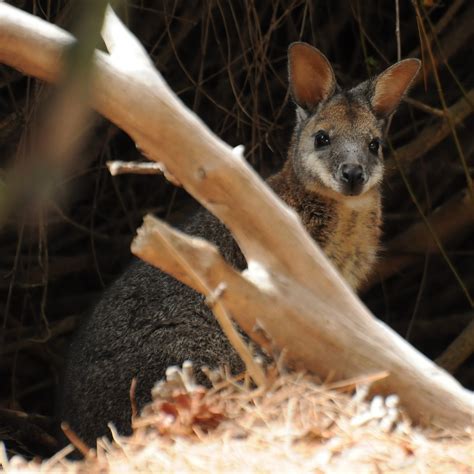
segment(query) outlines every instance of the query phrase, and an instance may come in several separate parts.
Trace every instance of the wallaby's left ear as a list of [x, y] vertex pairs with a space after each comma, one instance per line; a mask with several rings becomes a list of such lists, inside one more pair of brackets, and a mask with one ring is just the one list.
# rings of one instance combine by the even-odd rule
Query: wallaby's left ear
[[376, 77], [373, 83], [373, 90], [371, 100], [371, 104], [374, 111], [375, 115], [381, 118], [387, 118], [396, 110], [401, 100], [408, 90], [417, 74], [420, 68], [421, 61], [417, 59], [405, 59], [393, 65]]

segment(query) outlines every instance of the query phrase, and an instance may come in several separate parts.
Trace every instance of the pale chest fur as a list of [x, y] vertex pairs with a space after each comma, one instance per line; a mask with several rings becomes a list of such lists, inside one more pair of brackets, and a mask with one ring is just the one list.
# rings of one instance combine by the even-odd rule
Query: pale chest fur
[[[351, 206], [346, 203], [340, 203], [330, 206], [332, 210], [332, 216], [326, 223], [324, 232], [328, 234], [322, 245], [323, 250], [338, 269], [347, 282], [355, 289], [359, 288], [371, 271], [376, 259], [380, 236], [381, 216], [380, 199], [369, 199], [365, 205], [357, 206]], [[317, 236], [312, 236], [317, 240]]]

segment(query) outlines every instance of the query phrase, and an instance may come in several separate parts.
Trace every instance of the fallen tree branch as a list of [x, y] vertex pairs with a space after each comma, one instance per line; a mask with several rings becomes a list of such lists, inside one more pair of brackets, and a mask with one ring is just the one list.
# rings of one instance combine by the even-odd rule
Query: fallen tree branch
[[[137, 236], [132, 243], [132, 252], [149, 263], [160, 268], [194, 289], [208, 296], [209, 292], [208, 288], [215, 288], [225, 281], [226, 291], [221, 294], [219, 299], [230, 311], [234, 318], [236, 311], [249, 311], [249, 318], [244, 318], [241, 325], [255, 340], [270, 353], [271, 350], [270, 341], [264, 337], [258, 337], [263, 333], [254, 330], [258, 327], [256, 318], [251, 316], [255, 314], [254, 305], [263, 300], [259, 309], [262, 314], [267, 312], [271, 299], [264, 298], [259, 289], [244, 277], [236, 270], [227, 264], [214, 246], [201, 239], [188, 236], [171, 227], [153, 216], [149, 215], [144, 218], [144, 224], [137, 230]], [[183, 261], [192, 262], [194, 277], [183, 266]], [[182, 260], [177, 259], [177, 255], [181, 256]]]
[[[427, 403], [436, 403], [432, 398], [430, 384], [442, 374], [431, 363], [383, 324], [370, 318], [354, 321], [348, 318], [344, 322], [346, 327], [341, 327], [341, 320], [332, 308], [304, 288], [287, 281], [268, 280], [266, 286], [247, 273], [241, 274], [224, 261], [215, 247], [201, 239], [190, 237], [172, 228], [157, 218], [147, 216], [132, 245], [132, 252], [144, 260], [170, 274], [196, 290], [205, 293], [203, 287], [183, 269], [182, 262], [176, 259], [176, 253], [192, 264], [194, 273], [199, 274], [199, 281], [204, 282], [211, 288], [225, 282], [226, 290], [219, 298], [242, 328], [269, 353], [273, 352], [275, 348], [287, 348], [286, 358], [295, 368], [310, 368], [326, 378], [333, 369], [338, 375], [344, 373], [341, 378], [358, 377], [386, 370], [392, 375], [375, 383], [375, 387], [387, 394], [388, 387], [397, 392], [412, 415], [418, 410], [422, 409], [419, 400], [415, 401], [418, 396]], [[392, 385], [395, 375], [404, 370], [404, 377], [397, 377], [397, 389]], [[419, 379], [415, 395], [411, 378], [416, 375]], [[337, 352], [337, 361], [332, 360], [327, 350]], [[469, 393], [465, 392], [467, 407], [471, 404]], [[351, 349], [351, 341], [358, 341], [357, 347]]]
[[[164, 271], [173, 275], [177, 274], [179, 279], [206, 296], [206, 302], [213, 312], [223, 331], [245, 364], [247, 370], [257, 385], [261, 386], [265, 385], [266, 378], [263, 369], [256, 363], [250, 351], [233, 325], [223, 302], [224, 296], [228, 289], [226, 284], [217, 280], [211, 282], [203, 276], [201, 268], [195, 263], [204, 260], [209, 269], [212, 261], [212, 269], [225, 263], [219, 257], [217, 251], [206, 244], [196, 239], [190, 239], [191, 245], [188, 245], [185, 237], [164, 224], [160, 225], [158, 220], [148, 215], [145, 219], [144, 226], [138, 230], [137, 236], [132, 243], [132, 252], [144, 260], [156, 266], [158, 262], [162, 262], [161, 267], [165, 266]], [[194, 253], [189, 255], [189, 251]]]
[[[255, 328], [256, 321], [271, 336], [271, 344], [286, 350], [289, 363], [320, 373], [322, 377], [351, 378], [388, 369], [391, 375], [373, 384], [374, 389], [386, 393], [397, 392], [414, 421], [439, 423], [448, 428], [463, 428], [468, 425], [474, 402], [473, 395], [383, 324], [374, 318], [342, 279], [304, 229], [297, 216], [276, 197], [238, 153], [220, 140], [190, 111], [177, 98], [152, 66], [143, 49], [109, 10], [103, 36], [112, 55], [96, 52], [91, 104], [101, 113], [126, 131], [151, 159], [162, 162], [193, 196], [224, 222], [233, 233], [247, 260], [249, 268], [243, 276], [220, 261], [218, 254], [188, 245], [186, 251], [194, 249], [192, 265], [206, 275], [210, 289], [224, 281], [228, 289], [222, 296], [222, 300], [242, 327], [259, 342], [270, 344]], [[61, 58], [65, 47], [73, 43], [73, 38], [59, 29], [10, 6], [0, 3], [0, 60], [27, 73], [52, 82], [59, 80], [63, 64]], [[157, 264], [163, 266], [165, 257], [173, 264], [168, 270], [187, 284], [196, 284], [176, 261], [161, 254]], [[231, 304], [232, 299], [240, 299], [237, 311]], [[113, 45], [124, 45], [123, 49], [116, 51]]]

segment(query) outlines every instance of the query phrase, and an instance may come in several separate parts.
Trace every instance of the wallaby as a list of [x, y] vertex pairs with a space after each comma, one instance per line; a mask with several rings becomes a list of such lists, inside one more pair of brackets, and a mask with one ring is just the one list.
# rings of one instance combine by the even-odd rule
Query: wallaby
[[[297, 211], [307, 230], [353, 288], [357, 289], [373, 266], [380, 236], [381, 210], [380, 186], [383, 174], [382, 137], [387, 120], [394, 112], [419, 70], [420, 62], [414, 58], [400, 61], [377, 76], [349, 90], [340, 90], [329, 62], [320, 51], [307, 44], [298, 42], [289, 46], [289, 81], [291, 94], [296, 106], [296, 124], [289, 149], [288, 158], [282, 170], [267, 180], [268, 185], [290, 206]], [[243, 370], [243, 364], [227, 340], [202, 296], [159, 270], [137, 259], [111, 286], [79, 329], [71, 344], [60, 403], [60, 419], [68, 422], [74, 431], [88, 443], [93, 444], [96, 438], [108, 432], [107, 422], [113, 422], [120, 432], [126, 434], [131, 432], [129, 391], [132, 378], [137, 377], [136, 402], [140, 409], [149, 400], [153, 384], [164, 377], [167, 368], [191, 360], [197, 369], [203, 366], [214, 367], [225, 364], [235, 373]], [[189, 234], [202, 237], [217, 245], [224, 257], [237, 268], [243, 270], [246, 266], [245, 260], [229, 231], [211, 214], [202, 208], [181, 228]], [[204, 374], [197, 372], [198, 381], [205, 383]]]

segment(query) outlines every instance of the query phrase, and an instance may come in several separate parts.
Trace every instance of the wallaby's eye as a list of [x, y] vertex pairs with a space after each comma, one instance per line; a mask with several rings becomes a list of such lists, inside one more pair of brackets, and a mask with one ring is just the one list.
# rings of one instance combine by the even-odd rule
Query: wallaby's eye
[[318, 148], [324, 147], [329, 145], [330, 144], [330, 140], [329, 135], [323, 130], [319, 130], [315, 135], [315, 147]]
[[369, 149], [371, 153], [376, 154], [377, 154], [380, 146], [380, 141], [378, 138], [374, 138], [369, 144]]

